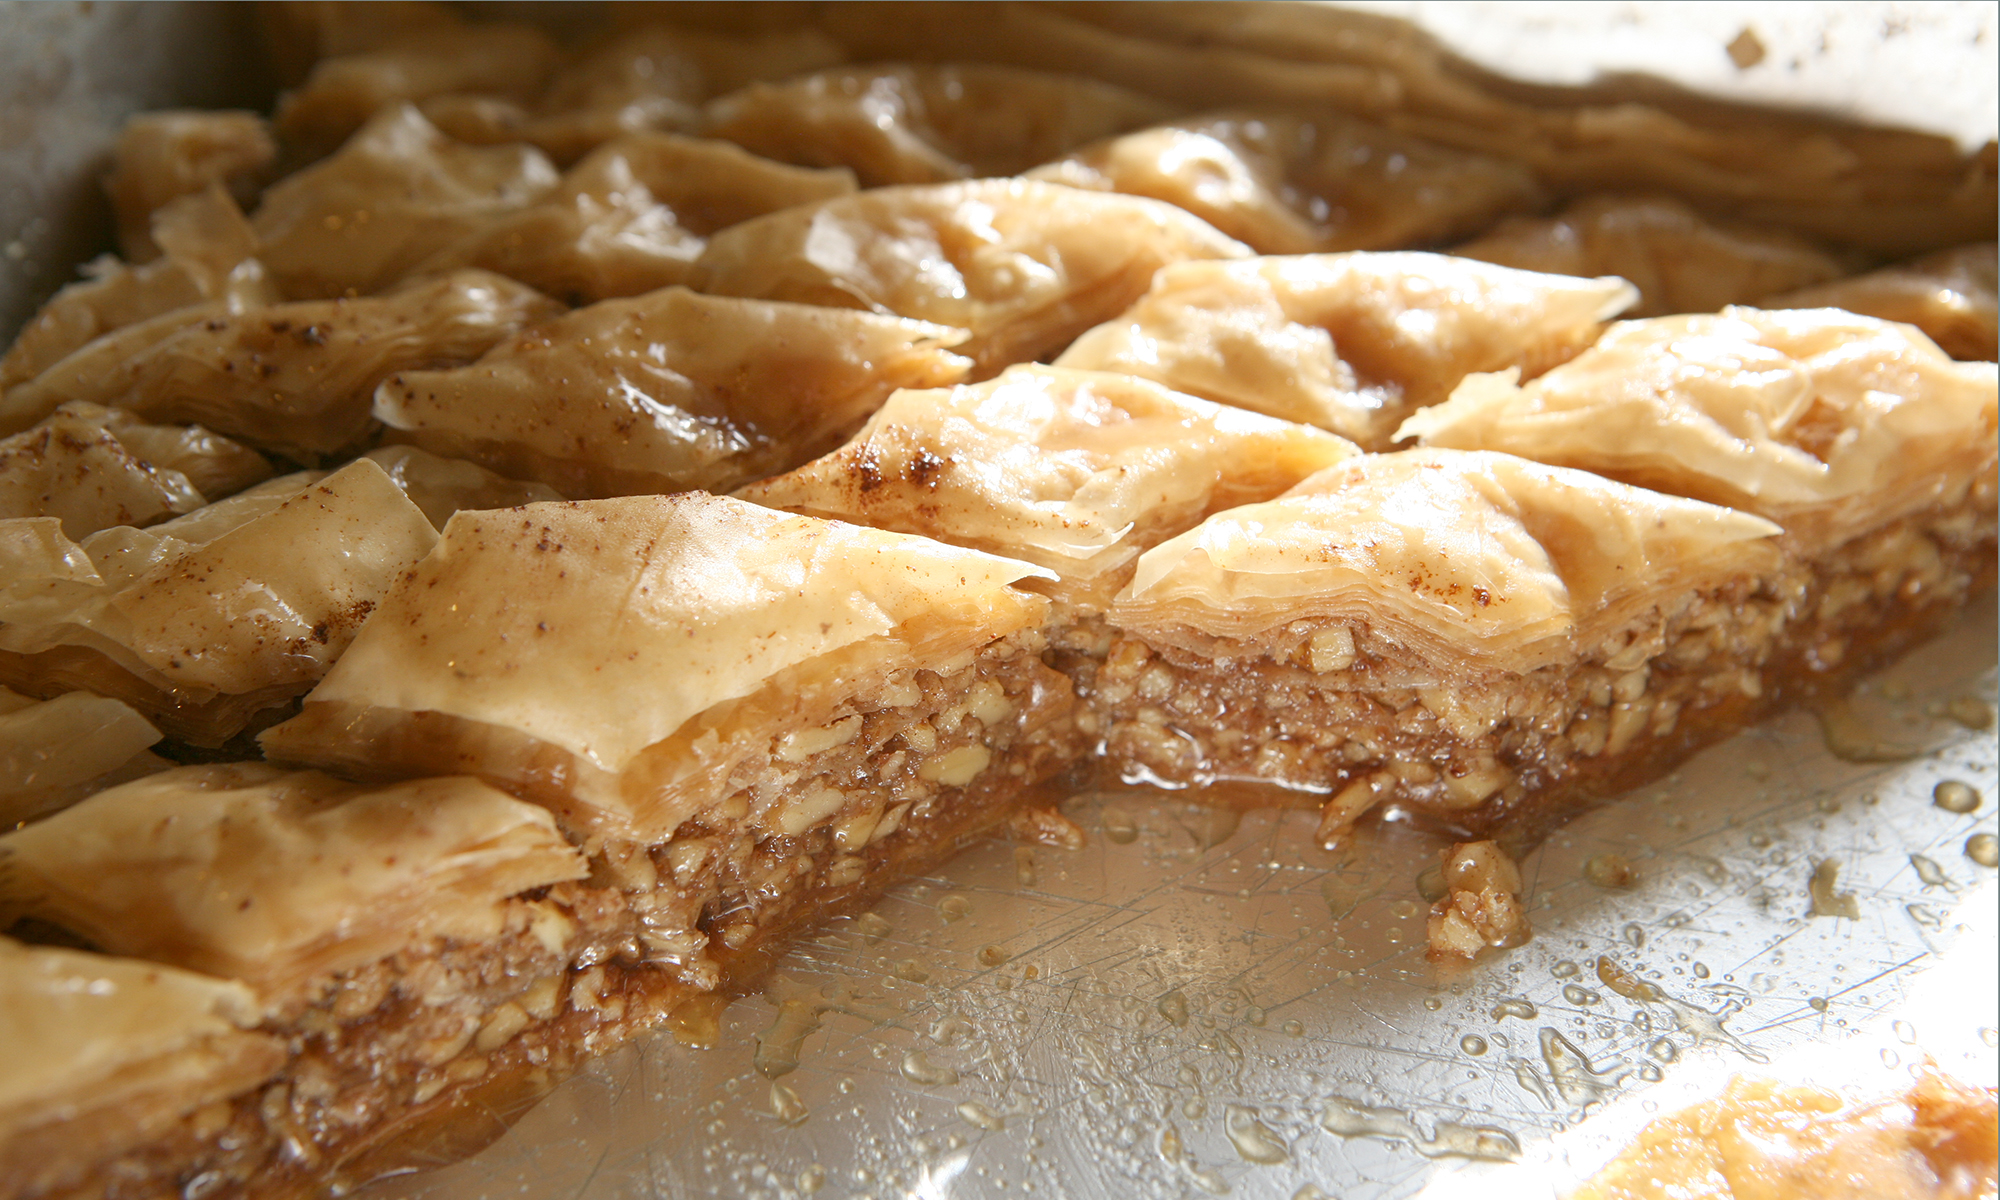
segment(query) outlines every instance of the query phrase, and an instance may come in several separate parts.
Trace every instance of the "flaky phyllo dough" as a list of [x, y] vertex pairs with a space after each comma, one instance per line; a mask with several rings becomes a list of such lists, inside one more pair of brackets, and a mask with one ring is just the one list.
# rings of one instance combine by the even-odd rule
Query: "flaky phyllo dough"
[[[547, 806], [632, 897], [646, 927], [647, 960], [674, 966], [688, 982], [713, 987], [723, 958], [763, 930], [795, 922], [808, 895], [851, 892], [887, 862], [934, 849], [939, 832], [977, 825], [1072, 755], [1068, 682], [1040, 663], [1048, 601], [1009, 585], [1049, 574], [1030, 565], [918, 538], [805, 517], [702, 494], [541, 505], [454, 517], [435, 551], [396, 587], [298, 716], [262, 735], [268, 757], [382, 778], [466, 771]], [[912, 841], [891, 836], [912, 827], [929, 830]]]
[[537, 95], [503, 87], [472, 88], [430, 95], [419, 103], [426, 115], [457, 139], [481, 144], [524, 142], [537, 146], [559, 163], [571, 163], [613, 138], [632, 133], [656, 131], [698, 131], [704, 124], [702, 102], [764, 80], [779, 80], [832, 64], [844, 58], [841, 48], [815, 29], [792, 29], [743, 37], [708, 33], [656, 24], [621, 30], [583, 48], [553, 74]]
[[1237, 262], [1182, 263], [1166, 267], [1130, 309], [1080, 337], [1056, 361], [1060, 366], [1137, 375], [1193, 395], [1332, 430], [1371, 449], [1385, 449], [1403, 416], [1444, 399], [1467, 373], [1511, 366], [1536, 374], [1579, 352], [1633, 297], [1631, 286], [1616, 278], [1585, 279], [1520, 271], [1427, 253], [1358, 253], [1255, 258]]
[[[563, 973], [581, 957], [601, 952], [605, 910], [577, 883], [590, 869], [547, 812], [466, 777], [427, 779], [372, 789], [317, 774], [244, 763], [179, 768], [101, 792], [59, 815], [0, 837], [0, 920], [25, 917], [92, 942], [103, 954], [24, 948], [0, 938], [0, 1030], [8, 1035], [9, 1069], [0, 1085], [0, 1174], [15, 1195], [71, 1186], [87, 1194], [128, 1185], [94, 1168], [109, 1156], [134, 1147], [171, 1155], [202, 1151], [207, 1179], [235, 1186], [271, 1172], [272, 1121], [283, 1121], [296, 1158], [331, 1168], [339, 1137], [385, 1119], [404, 1120], [442, 1092], [569, 1052], [548, 1026], [561, 1012]], [[569, 1034], [581, 1034], [595, 1022], [573, 1017]]]
[[148, 750], [160, 741], [161, 732], [126, 703], [82, 691], [66, 692], [42, 702], [0, 686], [0, 830], [10, 830], [107, 788], [164, 769], [171, 765]]
[[127, 702], [172, 735], [197, 745], [219, 746], [249, 726], [264, 709], [284, 705], [313, 685], [346, 646], [394, 578], [429, 551], [437, 536], [427, 520], [373, 461], [358, 461], [322, 479], [312, 473], [284, 477], [144, 530], [117, 525], [72, 542], [56, 517], [0, 519], [0, 683], [45, 699], [79, 687]]
[[446, 456], [468, 459], [511, 477], [539, 481], [575, 498], [707, 489], [721, 491], [802, 463], [838, 444], [897, 387], [943, 386], [965, 377], [971, 363], [951, 349], [965, 340], [965, 331], [894, 317], [808, 305], [717, 297], [671, 287], [630, 299], [603, 301], [536, 325], [461, 369], [400, 372], [376, 390], [373, 414], [400, 438]]
[[[1086, 692], [1108, 750], [1136, 776], [1178, 784], [1239, 776], [1330, 794], [1329, 835], [1386, 798], [1466, 824], [1533, 796], [1545, 805], [1599, 754], [1618, 761], [1639, 737], [1670, 735], [1680, 714], [1754, 688], [1758, 648], [1735, 635], [1774, 632], [1790, 614], [1784, 596], [1763, 594], [1779, 559], [1773, 524], [1760, 518], [1494, 453], [1426, 450], [1358, 457], [1320, 472], [1271, 502], [1234, 508], [1147, 552], [1110, 613], [1120, 637]], [[1734, 639], [1689, 661], [1664, 659], [1687, 638], [1720, 628]], [[1656, 671], [1673, 698], [1634, 709]]]
[[557, 184], [533, 203], [480, 224], [436, 249], [418, 268], [430, 272], [461, 266], [482, 267], [578, 303], [641, 293], [688, 281], [710, 233], [752, 217], [856, 191], [851, 172], [800, 168], [761, 158], [729, 143], [660, 133], [633, 133], [605, 143], [563, 174]]
[[201, 306], [174, 310], [93, 340], [28, 381], [0, 394], [0, 428], [23, 429], [67, 401], [81, 400], [130, 411], [153, 421], [195, 422], [255, 446], [309, 461], [363, 444], [373, 429], [368, 403], [378, 382], [397, 371], [467, 363], [532, 320], [553, 315], [560, 307], [532, 289], [484, 271], [465, 270], [412, 281], [380, 295], [247, 306], [238, 311], [209, 311]]
[[2000, 275], [2000, 248], [1990, 241], [1954, 248], [1864, 274], [1766, 297], [1759, 302], [1765, 308], [1830, 308], [1915, 325], [1954, 358], [1992, 361], [2000, 351], [2000, 312], [1996, 312], [1996, 275]]
[[697, 266], [694, 286], [705, 292], [851, 308], [964, 328], [973, 336], [957, 349], [975, 361], [974, 378], [987, 378], [1009, 364], [1054, 355], [1084, 330], [1120, 312], [1142, 294], [1158, 268], [1185, 260], [1245, 257], [1248, 249], [1181, 209], [1150, 199], [1086, 192], [1031, 180], [1001, 179], [925, 186], [889, 187], [783, 211], [732, 226], [713, 237]]
[[834, 68], [774, 83], [754, 84], [709, 103], [704, 116], [704, 131], [771, 158], [814, 166], [851, 168], [865, 187], [1015, 175], [1088, 142], [1163, 118], [1172, 107], [1159, 100], [1081, 76], [982, 64], [914, 64]]
[[[1047, 603], [1006, 585], [1042, 573], [1033, 567], [920, 539], [780, 513], [731, 499], [692, 494], [538, 505], [455, 517], [434, 553], [392, 590], [363, 638], [309, 698], [301, 716], [263, 736], [270, 756], [389, 773], [419, 773], [462, 762], [551, 803], [581, 835], [661, 840], [700, 809], [714, 765], [754, 752], [755, 743], [846, 704], [860, 668], [907, 680], [920, 646], [939, 661], [973, 654], [990, 641], [1032, 628]], [[730, 722], [753, 715], [769, 725], [761, 740]], [[790, 695], [769, 692], [779, 675], [791, 677]], [[450, 739], [414, 736], [427, 725]]]
[[331, 157], [293, 174], [268, 189], [251, 219], [258, 236], [260, 257], [289, 298], [306, 299], [375, 292], [399, 280], [439, 250], [532, 203], [556, 187], [557, 169], [532, 146], [469, 146], [443, 135], [408, 105], [382, 111]]
[[151, 215], [151, 235], [159, 250], [153, 259], [135, 266], [104, 255], [84, 267], [86, 279], [63, 288], [42, 307], [0, 358], [0, 429], [14, 431], [35, 417], [10, 415], [15, 406], [9, 394], [101, 337], [162, 317], [170, 328], [194, 318], [235, 313], [279, 299], [256, 255], [256, 236], [233, 199], [214, 187], [172, 200]]
[[1110, 138], [1028, 172], [1028, 176], [1083, 188], [1151, 197], [1181, 206], [1263, 254], [1296, 254], [1324, 251], [1386, 249], [1437, 244], [1482, 228], [1501, 215], [1535, 207], [1542, 196], [1534, 176], [1517, 163], [1435, 144], [1342, 114], [1261, 110], [1210, 114]]
[[151, 235], [154, 216], [171, 201], [220, 185], [241, 205], [248, 204], [279, 153], [266, 121], [256, 113], [236, 111], [169, 110], [135, 115], [127, 121], [113, 150], [113, 165], [104, 183], [116, 217], [120, 245], [129, 261], [143, 263], [159, 257], [165, 248]]
[[509, 896], [586, 875], [584, 858], [560, 835], [549, 813], [467, 777], [436, 778], [371, 790], [323, 775], [249, 763], [179, 768], [106, 790], [52, 817], [0, 837], [0, 919], [28, 915], [62, 927], [104, 950], [247, 982], [271, 1008], [297, 1007], [322, 992], [338, 976], [405, 947], [442, 937], [473, 944], [499, 937]]
[[1782, 524], [1800, 553], [1817, 554], [1902, 518], [1965, 509], [1965, 519], [1990, 530], [1994, 507], [1996, 368], [1991, 362], [1955, 362], [1913, 328], [1830, 309], [1775, 311], [1730, 308], [1723, 313], [1620, 323], [1576, 359], [1522, 386], [1506, 374], [1473, 376], [1460, 386], [1449, 402], [1414, 414], [1400, 432], [1427, 445], [1496, 449], [1754, 512]]
[[0, 519], [52, 516], [61, 520], [64, 535], [74, 540], [115, 525], [143, 526], [202, 507], [272, 476], [270, 461], [247, 447], [196, 426], [152, 425], [131, 414], [85, 402], [72, 402], [18, 435], [0, 440]]
[[1774, 294], [1830, 281], [1846, 273], [1839, 259], [1804, 237], [1777, 228], [1706, 220], [1687, 205], [1666, 196], [1631, 197], [1589, 196], [1552, 218], [1513, 217], [1473, 241], [1454, 247], [1454, 254], [1527, 270], [1586, 276], [1615, 275], [1630, 281], [1640, 293], [1630, 315], [1641, 316], [1715, 311], [1727, 305], [1756, 303]]
[[283, 1039], [257, 1030], [262, 1008], [251, 989], [240, 983], [142, 961], [70, 949], [25, 945], [0, 935], [0, 1028], [6, 1035], [8, 1070], [0, 1075], [0, 1176], [16, 1194], [37, 1195], [74, 1185], [90, 1163], [145, 1146], [179, 1127], [191, 1112], [254, 1087], [277, 1070], [286, 1058]]
[[1021, 365], [985, 383], [946, 389], [900, 391], [839, 451], [784, 475], [749, 486], [737, 495], [767, 506], [925, 536], [1033, 563], [1054, 572], [1058, 579], [1024, 584], [1053, 595], [1081, 615], [1102, 612], [1141, 552], [1219, 510], [1273, 497], [1313, 472], [1358, 452], [1353, 445], [1320, 430], [1200, 400], [1130, 376]]

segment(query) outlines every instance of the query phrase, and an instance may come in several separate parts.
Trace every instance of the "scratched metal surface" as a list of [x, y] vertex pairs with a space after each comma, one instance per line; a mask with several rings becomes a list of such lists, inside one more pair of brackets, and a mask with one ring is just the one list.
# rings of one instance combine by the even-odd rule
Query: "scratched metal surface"
[[[1603, 1108], [1632, 1115], [1676, 1105], [1731, 1070], [1794, 1070], [1844, 1044], [1874, 1046], [1972, 916], [1994, 908], [1993, 871], [1966, 856], [1967, 837], [1994, 830], [1995, 736], [1956, 721], [1994, 702], [1995, 614], [1990, 595], [1949, 635], [1863, 686], [1854, 704], [1869, 740], [1923, 751], [1905, 762], [1854, 763], [1831, 756], [1814, 720], [1798, 714], [1744, 734], [1654, 786], [1579, 820], [1523, 862], [1537, 936], [1526, 946], [1453, 971], [1425, 961], [1417, 880], [1433, 844], [1393, 825], [1346, 854], [1316, 850], [1308, 813], [1255, 811], [1236, 821], [1165, 795], [1079, 795], [1068, 810], [1092, 836], [1077, 853], [993, 840], [795, 950], [769, 991], [730, 1008], [718, 1046], [696, 1050], [662, 1038], [611, 1057], [558, 1091], [485, 1153], [439, 1172], [377, 1185], [371, 1200], [712, 1195], [926, 1197], [1200, 1195], [1388, 1199], [1475, 1181], [1488, 1198], [1510, 1174], [1462, 1155], [1521, 1156], [1537, 1167], [1511, 1173], [1518, 1195], [1543, 1195], [1611, 1150], [1586, 1120]], [[1877, 1075], [1833, 1081], [1883, 1091], [1926, 1052], [1968, 1078], [1996, 1083], [1990, 964], [1945, 989], [1962, 1002], [1895, 1028], [1904, 1053], [1870, 1051]], [[1592, 967], [1603, 956], [1654, 982], [1669, 1000], [1641, 1004], [1606, 989]], [[1828, 860], [1857, 916], [1810, 916], [1809, 878]], [[1640, 879], [1622, 890], [1587, 883], [1585, 863], [1607, 852], [1628, 856]], [[1971, 784], [1982, 798], [1972, 814], [1938, 808], [1932, 793], [1947, 778]]]

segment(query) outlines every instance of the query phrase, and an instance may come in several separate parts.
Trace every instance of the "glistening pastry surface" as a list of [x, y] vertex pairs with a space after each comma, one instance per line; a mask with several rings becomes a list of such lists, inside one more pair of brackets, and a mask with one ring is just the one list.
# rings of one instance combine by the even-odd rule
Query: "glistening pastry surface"
[[92, 1163], [143, 1146], [183, 1122], [189, 1112], [240, 1093], [269, 1077], [286, 1056], [281, 1040], [256, 1030], [261, 1008], [251, 990], [240, 983], [97, 953], [27, 945], [0, 936], [0, 1027], [9, 1048], [8, 1070], [0, 1078], [0, 1182], [19, 1195], [45, 1194], [74, 1186]]
[[[1323, 836], [1336, 841], [1348, 824], [1379, 802], [1394, 798], [1448, 826], [1491, 831], [1508, 812], [1557, 808], [1597, 758], [1616, 767], [1639, 742], [1670, 737], [1686, 711], [1756, 693], [1751, 675], [1790, 616], [1769, 521], [1495, 453], [1416, 451], [1366, 456], [1330, 468], [1264, 504], [1212, 516], [1206, 523], [1145, 553], [1109, 615], [1118, 636], [1084, 693], [1113, 757], [1138, 776], [1178, 784], [1236, 777], [1329, 794]], [[1701, 659], [1648, 682], [1686, 630], [1716, 628], [1728, 636]]]
[[[454, 517], [435, 553], [386, 597], [365, 641], [350, 650], [295, 720], [264, 735], [267, 754], [412, 775], [460, 762], [553, 804], [588, 845], [605, 836], [660, 841], [707, 803], [706, 792], [752, 744], [690, 722], [756, 696], [783, 674], [794, 688], [777, 722], [809, 722], [815, 706], [839, 705], [858, 680], [908, 673], [915, 662], [955, 660], [1001, 638], [1035, 630], [1047, 602], [1005, 585], [1046, 573], [1033, 566], [917, 538], [779, 513], [739, 501], [695, 494], [535, 506]], [[389, 738], [391, 727], [416, 720], [458, 730], [466, 744]]]
[[1082, 335], [1056, 360], [1058, 365], [1136, 375], [1211, 400], [1329, 429], [1370, 449], [1388, 449], [1403, 416], [1446, 398], [1467, 373], [1512, 367], [1533, 376], [1565, 360], [1593, 342], [1603, 322], [1620, 313], [1634, 298], [1630, 285], [1613, 277], [1589, 279], [1492, 267], [1469, 260], [1422, 253], [1264, 256], [1241, 261], [1171, 264], [1129, 309]]
[[1156, 269], [1182, 260], [1247, 257], [1248, 249], [1182, 209], [1150, 199], [1090, 193], [1032, 180], [1006, 179], [876, 189], [743, 222], [713, 237], [698, 264], [694, 287], [716, 294], [793, 301], [885, 313], [968, 329], [973, 336], [959, 350], [975, 360], [974, 379], [990, 376], [1006, 365], [1059, 351], [1084, 330], [1120, 311], [1142, 294]]
[[676, 287], [575, 309], [495, 347], [466, 367], [392, 374], [375, 390], [373, 414], [404, 440], [581, 498], [705, 489], [717, 492], [792, 467], [836, 445], [896, 388], [938, 386], [962, 380], [972, 365], [952, 349], [967, 338], [963, 330], [866, 312], [702, 295]]
[[1758, 513], [1781, 523], [1807, 554], [1824, 550], [1913, 513], [1971, 505], [1988, 512], [1995, 468], [1996, 370], [1992, 363], [1954, 361], [1912, 328], [1831, 309], [1772, 311], [1729, 309], [1721, 313], [1620, 323], [1578, 358], [1522, 386], [1505, 376], [1473, 376], [1446, 403], [1414, 414], [1399, 432], [1429, 445], [1500, 449]]
[[897, 391], [843, 449], [736, 494], [767, 506], [924, 536], [1030, 562], [1056, 573], [1057, 580], [1027, 585], [1047, 590], [1085, 615], [1101, 612], [1128, 579], [1137, 554], [1216, 511], [1274, 496], [1312, 473], [1358, 452], [1351, 444], [1324, 431], [1185, 396], [1134, 376], [1022, 364], [982, 383], [951, 388]]
[[373, 461], [358, 461], [320, 479], [309, 473], [274, 480], [220, 503], [145, 530], [114, 526], [72, 544], [52, 516], [0, 521], [0, 549], [8, 568], [0, 602], [0, 680], [27, 693], [49, 697], [80, 687], [123, 699], [170, 732], [196, 745], [219, 746], [247, 728], [266, 708], [281, 707], [312, 686], [347, 645], [395, 577], [430, 551], [437, 535], [422, 513]]

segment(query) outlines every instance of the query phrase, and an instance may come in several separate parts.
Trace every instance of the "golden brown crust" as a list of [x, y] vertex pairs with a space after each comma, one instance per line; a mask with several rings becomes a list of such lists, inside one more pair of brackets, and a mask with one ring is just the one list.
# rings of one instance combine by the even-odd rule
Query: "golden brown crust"
[[1392, 803], [1442, 828], [1524, 847], [1601, 798], [1649, 781], [1698, 750], [1780, 709], [1829, 693], [1935, 632], [1972, 591], [1994, 577], [1993, 514], [1975, 500], [1951, 512], [1905, 519], [1826, 556], [1702, 594], [1660, 628], [1662, 651], [1634, 669], [1612, 670], [1588, 660], [1513, 676], [1471, 677], [1429, 689], [1368, 683], [1372, 667], [1396, 662], [1398, 650], [1362, 629], [1352, 637], [1353, 663], [1331, 674], [1216, 639], [1197, 651], [1118, 631], [1101, 667], [1082, 659], [1077, 675], [1091, 733], [1130, 776], [1181, 786], [1215, 780], [1256, 781], [1317, 794], [1342, 815], [1326, 833], [1335, 838], [1368, 809]]

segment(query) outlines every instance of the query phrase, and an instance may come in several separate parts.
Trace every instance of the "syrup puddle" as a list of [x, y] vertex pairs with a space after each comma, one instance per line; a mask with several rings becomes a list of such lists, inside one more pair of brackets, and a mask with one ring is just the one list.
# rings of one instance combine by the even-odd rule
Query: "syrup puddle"
[[1370, 1137], [1407, 1141], [1420, 1154], [1428, 1158], [1459, 1157], [1509, 1162], [1520, 1155], [1519, 1142], [1511, 1132], [1496, 1126], [1468, 1126], [1450, 1122], [1435, 1122], [1430, 1136], [1424, 1134], [1408, 1112], [1397, 1108], [1367, 1106], [1340, 1096], [1326, 1101], [1319, 1125], [1328, 1132], [1344, 1138]]

